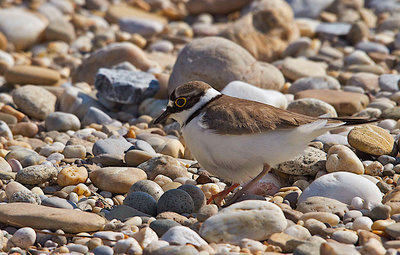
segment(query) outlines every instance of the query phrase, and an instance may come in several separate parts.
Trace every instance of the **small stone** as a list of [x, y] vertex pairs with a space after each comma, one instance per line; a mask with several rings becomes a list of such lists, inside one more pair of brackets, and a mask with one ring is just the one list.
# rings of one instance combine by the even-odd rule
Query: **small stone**
[[101, 68], [96, 75], [95, 86], [102, 95], [109, 100], [117, 103], [128, 104], [139, 103], [145, 99], [154, 96], [159, 87], [158, 82], [154, 76], [144, 72], [136, 71], [136, 72], [124, 70]]
[[64, 132], [70, 130], [76, 131], [80, 129], [81, 124], [79, 118], [74, 115], [75, 114], [60, 112], [53, 112], [46, 117], [45, 122], [46, 129], [49, 131], [55, 130], [57, 131]]
[[55, 95], [45, 89], [35, 86], [31, 85], [27, 85], [17, 89], [13, 91], [13, 99], [15, 103], [21, 111], [25, 113], [29, 116], [40, 120], [44, 120], [49, 114], [55, 111], [56, 97]]
[[38, 127], [35, 123], [25, 122], [20, 122], [22, 123], [18, 123], [12, 127], [12, 131], [14, 135], [21, 135], [25, 137], [30, 137], [30, 138], [34, 136], [38, 133]]
[[42, 199], [41, 205], [46, 206], [48, 206], [58, 208], [70, 209], [74, 209], [75, 208], [68, 200], [54, 196], [53, 197], [49, 197], [45, 199]]
[[121, 30], [130, 33], [135, 33], [139, 34], [144, 37], [149, 38], [147, 37], [155, 36], [163, 31], [165, 25], [161, 22], [154, 20], [147, 19], [139, 17], [135, 17], [131, 16], [132, 17], [121, 18], [118, 23], [120, 27]]
[[17, 181], [23, 184], [40, 184], [52, 179], [56, 177], [58, 173], [58, 171], [55, 167], [47, 165], [33, 165], [35, 166], [30, 166], [26, 167], [19, 171], [18, 172], [16, 178]]
[[208, 243], [202, 239], [198, 234], [189, 228], [187, 227], [181, 226], [177, 226], [170, 229], [162, 236], [161, 240], [167, 241], [171, 244], [177, 244], [182, 245], [191, 244], [196, 246], [199, 247], [202, 245], [206, 245]]
[[148, 180], [140, 180], [132, 185], [129, 190], [128, 192], [128, 196], [131, 193], [139, 191], [144, 192], [150, 195], [151, 195], [157, 202], [164, 192], [160, 186], [156, 183], [154, 181]]
[[20, 191], [13, 193], [11, 197], [9, 197], [9, 202], [12, 203], [21, 202], [35, 204], [39, 205], [41, 204], [41, 200], [39, 196], [39, 195], [36, 194], [28, 190], [29, 191], [23, 191]]
[[264, 240], [271, 236], [272, 234], [281, 232], [286, 228], [287, 224], [286, 220], [282, 211], [279, 207], [269, 202], [263, 201], [256, 201], [248, 200], [246, 201], [238, 202], [220, 211], [220, 212], [206, 220], [201, 227], [199, 232], [202, 237], [209, 242], [224, 243], [239, 244], [243, 238], [249, 238], [255, 240]]
[[334, 172], [343, 171], [349, 172], [357, 174], [364, 174], [364, 167], [362, 163], [351, 149], [343, 145], [335, 145], [330, 148], [327, 155], [326, 170], [330, 173]]
[[190, 195], [193, 200], [194, 209], [193, 212], [197, 212], [200, 208], [206, 204], [206, 199], [204, 194], [201, 189], [194, 185], [183, 185], [177, 188], [180, 190], [182, 190], [186, 192]]
[[361, 229], [366, 230], [371, 230], [371, 225], [372, 227], [373, 221], [368, 217], [362, 216], [357, 218], [356, 218], [353, 223], [353, 230], [355, 230], [356, 231]]
[[185, 167], [183, 167], [181, 163], [177, 160], [172, 157], [168, 156], [159, 156], [151, 159], [139, 165], [138, 168], [144, 170], [148, 176], [149, 179], [154, 180], [155, 177], [160, 174], [164, 175], [172, 179], [175, 179], [181, 177], [190, 177]]
[[144, 192], [140, 191], [136, 191], [127, 195], [125, 199], [124, 200], [124, 205], [126, 205], [138, 210], [142, 212], [150, 215], [155, 216], [157, 215], [157, 201], [150, 195]]
[[306, 240], [311, 237], [311, 235], [309, 231], [305, 227], [298, 225], [292, 225], [284, 230], [283, 233], [291, 236], [297, 239], [302, 240]]
[[69, 43], [71, 42], [76, 38], [74, 26], [69, 22], [66, 20], [62, 18], [58, 18], [56, 19], [51, 21], [49, 25], [47, 26], [44, 35], [45, 33], [45, 38], [50, 41], [52, 40], [57, 41], [63, 41]]
[[158, 213], [165, 212], [169, 211], [174, 212], [181, 214], [186, 213], [192, 213], [193, 211], [194, 205], [193, 200], [189, 194], [182, 190], [176, 189], [172, 189], [167, 191], [162, 195], [158, 201], [157, 206], [157, 211]]
[[379, 75], [379, 87], [380, 87], [382, 91], [388, 91], [395, 92], [399, 90], [398, 83], [400, 79], [400, 75], [390, 74]]
[[317, 149], [313, 147], [307, 147], [302, 156], [296, 157], [295, 159], [278, 164], [276, 168], [279, 171], [287, 174], [302, 175], [310, 175], [314, 176], [319, 171], [323, 171], [325, 168], [326, 153], [324, 151]]
[[85, 183], [88, 177], [88, 173], [85, 167], [71, 166], [70, 166], [63, 168], [58, 174], [57, 179], [57, 183], [62, 187], [79, 184], [80, 183]]
[[363, 245], [361, 249], [358, 251], [362, 254], [388, 254], [386, 250], [383, 246], [381, 242], [375, 239], [371, 238], [372, 239], [369, 239], [367, 243]]
[[354, 232], [348, 231], [335, 231], [331, 236], [331, 238], [341, 243], [348, 244], [356, 244], [356, 243], [358, 240], [358, 236]]
[[82, 123], [80, 123], [84, 126], [89, 126], [92, 124], [97, 124], [106, 125], [112, 122], [112, 120], [110, 116], [105, 112], [97, 108], [90, 106], [87, 111], [85, 115], [83, 116]]
[[343, 217], [348, 210], [347, 205], [335, 199], [327, 198], [328, 197], [312, 196], [314, 197], [309, 197], [304, 201], [298, 204], [296, 210], [302, 212], [302, 213], [313, 212], [327, 212], [335, 214], [341, 216], [339, 217]]
[[159, 220], [152, 221], [150, 224], [150, 228], [154, 230], [160, 238], [161, 237], [167, 232], [167, 231], [173, 227], [180, 226], [181, 226], [180, 224], [172, 220], [168, 219], [157, 219]]
[[23, 249], [26, 249], [34, 244], [36, 239], [36, 233], [33, 228], [27, 227], [23, 227], [25, 228], [21, 228], [16, 231], [10, 240], [14, 245]]
[[282, 64], [282, 72], [287, 78], [292, 80], [296, 80], [303, 77], [308, 77], [325, 76], [326, 72], [324, 68], [319, 64], [315, 62], [299, 58], [293, 59], [295, 58], [287, 58]]
[[103, 154], [109, 154], [124, 155], [126, 150], [127, 152], [133, 145], [127, 141], [122, 137], [119, 137], [115, 138], [110, 138], [98, 140], [93, 146], [93, 155], [95, 156]]
[[199, 209], [197, 213], [197, 217], [198, 221], [203, 222], [209, 218], [210, 217], [218, 213], [218, 207], [214, 204], [207, 204], [209, 205], [204, 205]]
[[141, 164], [153, 158], [153, 155], [152, 155], [145, 151], [139, 150], [129, 150], [125, 155], [125, 157], [124, 158], [127, 165], [127, 166], [131, 166], [136, 167]]
[[328, 242], [324, 243], [322, 243], [320, 248], [321, 254], [341, 254], [356, 255], [360, 254], [353, 245], [347, 244]]
[[288, 91], [289, 93], [294, 94], [300, 91], [306, 90], [310, 90], [314, 89], [323, 90], [327, 89], [336, 90], [340, 89], [340, 83], [334, 78], [330, 76], [324, 76], [320, 77], [305, 77], [297, 79], [290, 87]]
[[120, 240], [119, 239], [113, 248], [112, 252], [111, 250], [111, 255], [115, 253], [118, 254], [124, 253], [127, 254], [138, 254], [142, 253], [142, 248], [136, 239], [130, 237], [126, 239]]
[[320, 221], [324, 223], [328, 223], [332, 226], [336, 226], [340, 221], [340, 219], [337, 215], [325, 212], [310, 212], [303, 214], [303, 216], [299, 219], [304, 221], [306, 221], [309, 219], [315, 219]]
[[318, 117], [322, 115], [329, 114], [330, 117], [337, 117], [337, 113], [334, 107], [327, 103], [323, 101], [318, 99], [308, 98], [302, 98], [304, 99], [300, 99], [293, 101], [288, 105], [287, 110], [290, 111], [310, 116], [314, 117]]
[[110, 221], [114, 219], [116, 219], [120, 221], [126, 221], [131, 218], [134, 217], [138, 216], [141, 217], [151, 217], [151, 215], [146, 214], [135, 209], [129, 206], [123, 205], [120, 205], [113, 207], [108, 214], [105, 215], [106, 219]]
[[89, 176], [92, 181], [96, 186], [102, 190], [109, 191], [114, 193], [121, 194], [128, 192], [131, 186], [138, 181], [147, 179], [146, 173], [140, 169], [131, 167], [105, 167], [91, 172]]
[[110, 246], [101, 245], [100, 246], [96, 246], [92, 251], [95, 255], [113, 255], [114, 253], [113, 248], [109, 247]]
[[65, 157], [66, 158], [79, 158], [84, 159], [86, 156], [86, 148], [82, 145], [68, 145], [64, 147], [63, 154]]
[[377, 161], [372, 162], [372, 163], [365, 167], [365, 174], [374, 176], [378, 176], [382, 174], [384, 169], [383, 165], [379, 162]]
[[359, 150], [366, 153], [377, 156], [384, 155], [388, 155], [394, 152], [394, 138], [388, 132], [381, 128], [376, 126], [370, 125], [364, 125], [362, 126], [353, 128], [348, 135], [348, 140], [350, 145]]

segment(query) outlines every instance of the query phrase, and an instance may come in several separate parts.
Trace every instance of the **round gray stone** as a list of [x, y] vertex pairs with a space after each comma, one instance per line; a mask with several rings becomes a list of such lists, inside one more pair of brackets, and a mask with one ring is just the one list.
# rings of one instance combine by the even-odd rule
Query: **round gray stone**
[[59, 112], [55, 112], [48, 115], [45, 120], [45, 126], [48, 131], [56, 130], [57, 131], [64, 131], [72, 130], [76, 131], [80, 129], [81, 124], [79, 118], [73, 114], [69, 113]]
[[152, 196], [147, 193], [141, 191], [137, 191], [129, 194], [124, 200], [123, 204], [129, 206], [142, 212], [150, 215], [155, 216], [157, 215], [157, 202]]
[[169, 211], [174, 212], [181, 214], [186, 213], [192, 213], [194, 208], [194, 204], [193, 200], [190, 195], [186, 192], [182, 190], [176, 189], [171, 189], [173, 190], [169, 190], [162, 195], [158, 202], [157, 207], [157, 211], [158, 213], [165, 212]]
[[141, 191], [146, 193], [150, 195], [151, 195], [157, 202], [164, 192], [160, 186], [155, 182], [150, 180], [142, 180], [137, 182], [132, 185], [128, 192], [128, 195], [132, 193], [137, 191]]
[[197, 212], [202, 206], [206, 204], [206, 198], [202, 190], [196, 186], [187, 184], [188, 185], [183, 185], [179, 187], [178, 188], [178, 189], [183, 190], [189, 194], [192, 198], [194, 203], [194, 212]]
[[19, 182], [23, 184], [27, 184], [34, 185], [43, 183], [54, 178], [58, 175], [58, 171], [55, 167], [47, 165], [32, 165], [34, 166], [29, 166], [24, 168], [17, 172], [16, 179]]
[[39, 164], [41, 162], [42, 158], [39, 154], [32, 150], [25, 148], [21, 148], [19, 149], [15, 149], [9, 152], [5, 157], [6, 160], [9, 161], [8, 160], [13, 158], [19, 161], [23, 167], [25, 167]]
[[167, 232], [170, 228], [177, 226], [181, 226], [180, 224], [172, 220], [168, 219], [157, 219], [159, 220], [152, 221], [150, 224], [150, 228], [154, 230], [160, 238], [161, 237], [162, 237], [166, 231]]

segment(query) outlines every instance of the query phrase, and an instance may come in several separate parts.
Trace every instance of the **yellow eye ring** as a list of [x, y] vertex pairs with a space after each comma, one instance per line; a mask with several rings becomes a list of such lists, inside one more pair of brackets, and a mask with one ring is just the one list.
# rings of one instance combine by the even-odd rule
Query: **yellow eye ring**
[[175, 100], [175, 104], [177, 107], [181, 107], [185, 106], [187, 101], [186, 98], [182, 97], [179, 98], [178, 98]]

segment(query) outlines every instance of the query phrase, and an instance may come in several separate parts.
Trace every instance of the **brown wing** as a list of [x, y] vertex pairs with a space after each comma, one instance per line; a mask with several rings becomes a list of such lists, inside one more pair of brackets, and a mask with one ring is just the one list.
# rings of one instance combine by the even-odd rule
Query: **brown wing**
[[223, 96], [209, 104], [204, 110], [203, 120], [204, 124], [217, 133], [229, 134], [234, 135], [259, 133], [277, 129], [288, 129], [293, 128], [316, 121], [317, 118], [312, 117], [287, 111], [268, 105], [256, 102], [227, 96], [223, 94]]

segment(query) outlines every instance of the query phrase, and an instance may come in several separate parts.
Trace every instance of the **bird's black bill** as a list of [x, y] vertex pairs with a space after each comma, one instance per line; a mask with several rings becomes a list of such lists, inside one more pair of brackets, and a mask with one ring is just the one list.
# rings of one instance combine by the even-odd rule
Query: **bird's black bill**
[[168, 107], [154, 122], [154, 124], [158, 124], [163, 122], [167, 119], [170, 117], [168, 116], [172, 113], [168, 110], [170, 109]]

